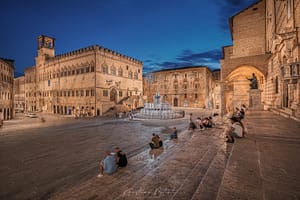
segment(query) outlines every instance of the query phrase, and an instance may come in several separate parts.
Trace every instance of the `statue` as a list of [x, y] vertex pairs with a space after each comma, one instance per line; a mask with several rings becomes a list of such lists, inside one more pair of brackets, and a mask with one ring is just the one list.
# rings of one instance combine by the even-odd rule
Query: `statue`
[[252, 78], [248, 78], [248, 79], [251, 83], [250, 84], [250, 89], [258, 89], [258, 83], [257, 79], [255, 75], [255, 73], [253, 73], [252, 76]]

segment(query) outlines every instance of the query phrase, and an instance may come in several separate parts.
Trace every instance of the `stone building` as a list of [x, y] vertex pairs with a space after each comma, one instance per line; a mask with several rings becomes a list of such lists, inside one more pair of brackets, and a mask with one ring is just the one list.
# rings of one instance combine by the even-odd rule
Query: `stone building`
[[193, 67], [188, 67], [162, 70], [150, 73], [145, 76], [143, 81], [143, 85], [145, 97], [144, 101], [152, 103], [154, 95], [158, 92], [163, 99], [163, 103], [167, 103], [175, 107], [182, 107], [205, 108], [215, 109], [220, 106], [220, 102], [217, 97], [220, 97], [218, 80], [215, 80], [215, 77], [219, 77], [219, 70], [212, 72], [208, 67], [202, 66], [195, 66]]
[[96, 45], [91, 46], [60, 55], [55, 55], [55, 38], [42, 35], [37, 38], [38, 53], [35, 59], [36, 65], [25, 69], [25, 107], [26, 111], [39, 111], [51, 113], [97, 116], [101, 115], [110, 110], [126, 110], [133, 109], [142, 105], [142, 62], [138, 60], [103, 47]]
[[15, 113], [24, 112], [25, 104], [25, 87], [24, 76], [20, 76], [22, 77], [15, 78], [14, 81], [14, 105]]
[[12, 119], [14, 116], [14, 100], [13, 96], [14, 72], [14, 60], [0, 58], [0, 119], [7, 120]]
[[[240, 107], [243, 103], [251, 109], [275, 109], [279, 112], [286, 112], [292, 117], [300, 117], [299, 110], [300, 101], [299, 88], [299, 35], [300, 17], [299, 13], [300, 9], [300, 0], [260, 0], [230, 18], [230, 27], [233, 45], [229, 46], [223, 47], [223, 58], [221, 61], [221, 89], [223, 94], [221, 102], [222, 106], [222, 113], [232, 112], [235, 107]], [[258, 82], [258, 89], [252, 89], [249, 87], [250, 79], [253, 73], [256, 75]]]
[[300, 43], [300, 0], [273, 1], [267, 0], [266, 3], [266, 38], [267, 52], [270, 52], [271, 56], [268, 62], [268, 73], [265, 90], [266, 90], [265, 101], [265, 107], [272, 110], [283, 114], [290, 117], [300, 119]]

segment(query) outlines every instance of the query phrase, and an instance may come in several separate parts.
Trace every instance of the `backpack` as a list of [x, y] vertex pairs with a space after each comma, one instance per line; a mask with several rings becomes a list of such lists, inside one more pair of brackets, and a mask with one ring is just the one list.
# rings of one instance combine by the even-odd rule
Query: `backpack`
[[120, 152], [119, 156], [119, 160], [118, 165], [120, 167], [125, 167], [127, 164], [127, 159], [126, 154], [125, 154], [121, 152]]

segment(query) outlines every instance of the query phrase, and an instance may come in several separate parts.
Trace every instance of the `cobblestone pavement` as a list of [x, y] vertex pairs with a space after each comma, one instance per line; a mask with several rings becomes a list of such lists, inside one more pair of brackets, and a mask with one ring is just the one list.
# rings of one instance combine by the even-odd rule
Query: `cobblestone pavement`
[[[12, 123], [0, 132], [0, 199], [124, 199], [194, 199], [300, 199], [300, 134], [300, 123], [266, 112], [253, 112], [246, 112], [245, 123], [249, 132], [246, 138], [239, 139], [233, 144], [224, 143], [224, 127], [221, 123], [215, 128], [203, 131], [197, 130], [193, 132], [187, 130], [188, 116], [184, 119], [157, 121], [132, 121], [121, 119], [85, 119], [75, 120], [70, 118], [58, 121], [49, 119], [47, 123], [35, 122], [36, 126], [32, 124], [33, 129], [23, 125], [15, 126], [18, 121]], [[110, 176], [106, 175], [100, 179], [96, 177], [98, 173], [98, 162], [103, 156], [103, 151], [116, 145], [120, 145], [129, 156], [129, 165]], [[164, 148], [150, 151], [147, 144], [152, 132], [160, 133], [164, 140]], [[172, 126], [177, 126], [180, 132], [178, 141], [168, 141], [168, 134]], [[197, 111], [189, 110], [196, 116], [203, 116], [208, 115], [203, 110]], [[37, 119], [20, 120], [27, 123]]]

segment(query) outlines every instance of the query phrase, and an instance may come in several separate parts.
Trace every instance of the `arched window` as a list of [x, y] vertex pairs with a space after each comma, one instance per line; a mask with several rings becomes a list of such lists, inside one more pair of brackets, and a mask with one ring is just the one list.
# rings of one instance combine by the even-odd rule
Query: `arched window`
[[116, 75], [116, 68], [113, 66], [111, 66], [111, 75]]
[[102, 67], [102, 73], [108, 74], [108, 66], [104, 63], [103, 62], [101, 69]]
[[138, 77], [138, 73], [136, 71], [134, 74], [134, 79], [136, 79], [137, 81]]
[[131, 71], [129, 71], [128, 76], [128, 78], [132, 78], [133, 76], [133, 72]]
[[123, 69], [120, 67], [118, 70], [118, 76], [121, 76], [122, 78], [123, 74]]

